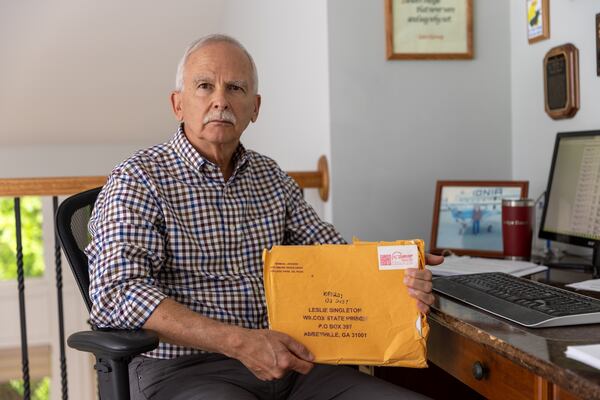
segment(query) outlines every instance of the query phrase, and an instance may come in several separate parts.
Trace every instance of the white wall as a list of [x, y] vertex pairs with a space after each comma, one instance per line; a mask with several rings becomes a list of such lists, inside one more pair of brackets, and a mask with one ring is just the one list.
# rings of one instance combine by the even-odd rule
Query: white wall
[[[255, 57], [259, 70], [263, 104], [258, 122], [247, 131], [242, 140], [249, 147], [274, 157], [285, 170], [315, 170], [320, 154], [330, 155], [329, 131], [326, 4], [318, 0], [283, 2], [264, 0], [250, 2], [242, 0], [180, 0], [149, 5], [145, 0], [120, 1], [66, 0], [42, 1], [0, 2], [0, 35], [11, 40], [0, 40], [0, 53], [4, 61], [0, 66], [0, 177], [92, 175], [108, 174], [114, 165], [138, 149], [168, 140], [176, 128], [176, 121], [171, 114], [168, 97], [173, 85], [176, 65], [186, 46], [200, 36], [216, 32], [234, 34]], [[313, 189], [306, 196], [320, 214], [328, 213]]]
[[0, 65], [0, 145], [115, 144], [151, 144], [165, 140], [173, 130], [175, 120], [170, 114], [168, 95], [173, 86], [176, 63], [187, 44], [196, 37], [214, 31], [222, 22], [222, 6], [218, 0], [178, 0], [177, 6], [167, 2], [156, 2], [151, 8], [145, 0], [120, 1], [66, 0], [40, 1], [30, 0], [21, 2], [2, 2], [0, 9], [0, 52], [4, 61]]
[[429, 239], [436, 179], [510, 179], [510, 90], [509, 1], [476, 1], [474, 5], [474, 35], [475, 59], [466, 61], [387, 61], [385, 55], [384, 2], [356, 0], [330, 0], [328, 5], [333, 187], [333, 222], [349, 240], [354, 235], [365, 240], [392, 240], [415, 237]]
[[[227, 17], [220, 30], [240, 39], [252, 54], [259, 70], [260, 92], [262, 96], [262, 105], [258, 121], [249, 127], [242, 139], [247, 146], [275, 159], [285, 171], [316, 170], [318, 157], [324, 154], [330, 159], [329, 95], [326, 3], [321, 0], [288, 1], [268, 0], [252, 1], [242, 0], [226, 0], [224, 13]], [[316, 190], [308, 190], [305, 195], [320, 215], [330, 220], [331, 202], [324, 204], [319, 200]]]
[[[543, 192], [546, 187], [556, 132], [600, 129], [600, 77], [596, 76], [595, 45], [595, 14], [600, 13], [600, 3], [592, 0], [583, 1], [566, 0], [550, 2], [550, 38], [530, 45], [527, 41], [524, 5], [519, 2], [511, 2], [510, 14], [511, 32], [511, 87], [513, 175], [515, 179], [529, 179], [531, 184], [531, 195], [536, 196]], [[579, 50], [580, 76], [580, 109], [573, 119], [553, 120], [544, 112], [543, 58], [549, 49], [569, 42], [573, 43]]]
[[[600, 3], [592, 0], [582, 1], [566, 0], [550, 2], [550, 38], [530, 45], [527, 40], [525, 17], [525, 6], [519, 2], [511, 2], [510, 14], [511, 36], [511, 62], [512, 166], [514, 179], [530, 180], [530, 197], [537, 198], [546, 188], [555, 138], [558, 132], [600, 129], [600, 78], [596, 75], [595, 46], [595, 14], [600, 13]], [[580, 78], [580, 109], [573, 119], [553, 120], [544, 111], [543, 60], [547, 50], [569, 42], [573, 43], [579, 50]], [[584, 248], [565, 245], [553, 242], [551, 247], [567, 249], [571, 252], [584, 255], [592, 252]], [[539, 239], [533, 243], [539, 252], [543, 249], [545, 243]]]

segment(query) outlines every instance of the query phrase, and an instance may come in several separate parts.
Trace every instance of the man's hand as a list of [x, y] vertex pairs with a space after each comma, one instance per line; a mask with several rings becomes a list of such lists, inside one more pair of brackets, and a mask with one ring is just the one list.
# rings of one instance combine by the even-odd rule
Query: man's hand
[[144, 328], [159, 333], [161, 341], [222, 354], [239, 360], [255, 375], [262, 380], [268, 380], [279, 379], [292, 370], [306, 375], [312, 368], [314, 357], [305, 347], [284, 333], [268, 330], [248, 329], [214, 320], [203, 316], [170, 298], [166, 298], [158, 306], [144, 325]]
[[282, 378], [287, 372], [292, 370], [306, 375], [313, 367], [313, 355], [301, 344], [284, 333], [263, 329], [259, 330], [239, 328], [232, 337], [230, 350], [227, 355], [240, 361], [257, 377], [262, 380], [268, 381]]
[[[405, 269], [405, 275], [404, 282], [407, 286], [409, 295], [413, 297], [417, 300], [417, 308], [423, 313], [428, 313], [430, 307], [433, 303], [435, 299], [432, 293], [432, 273], [428, 269], [420, 270], [413, 268]], [[440, 265], [443, 261], [443, 257], [427, 254], [426, 257], [426, 265]]]

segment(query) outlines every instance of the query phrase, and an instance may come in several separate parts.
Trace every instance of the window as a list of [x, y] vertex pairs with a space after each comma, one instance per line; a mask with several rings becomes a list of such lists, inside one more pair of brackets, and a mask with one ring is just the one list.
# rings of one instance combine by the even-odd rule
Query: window
[[[23, 399], [24, 389], [21, 366], [21, 352], [19, 347], [9, 348], [0, 349], [0, 399], [5, 400], [19, 400]], [[30, 362], [29, 366], [30, 380], [30, 391], [32, 400], [49, 400], [50, 384], [51, 348], [47, 345], [29, 346], [29, 352]]]
[[[20, 400], [24, 398], [24, 385], [22, 379], [14, 379], [7, 382], [0, 382], [0, 399], [11, 400]], [[47, 377], [31, 381], [30, 384], [31, 400], [48, 400], [50, 397], [50, 379]]]
[[[43, 256], [42, 227], [42, 203], [40, 197], [23, 197], [21, 200], [21, 218], [24, 273], [25, 277], [36, 277], [43, 276], [45, 268]], [[16, 279], [17, 275], [16, 264], [16, 237], [14, 207], [14, 200], [11, 198], [0, 198], [0, 281]]]

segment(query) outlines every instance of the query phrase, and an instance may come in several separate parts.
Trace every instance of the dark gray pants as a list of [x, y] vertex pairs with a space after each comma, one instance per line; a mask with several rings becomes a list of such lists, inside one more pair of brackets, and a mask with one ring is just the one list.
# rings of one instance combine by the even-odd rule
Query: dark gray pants
[[139, 356], [130, 363], [129, 368], [131, 400], [145, 399], [196, 400], [205, 399], [292, 399], [296, 400], [311, 399], [367, 399], [371, 400], [382, 399], [426, 399], [426, 397], [344, 366], [316, 365], [309, 374], [303, 375], [293, 372], [281, 379], [268, 382], [259, 380], [242, 364], [237, 360], [213, 353], [184, 356], [173, 359], [155, 359]]

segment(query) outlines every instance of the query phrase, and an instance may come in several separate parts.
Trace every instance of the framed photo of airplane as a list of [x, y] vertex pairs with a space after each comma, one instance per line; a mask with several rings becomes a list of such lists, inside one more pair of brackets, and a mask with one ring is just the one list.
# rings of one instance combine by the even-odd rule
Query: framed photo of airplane
[[527, 24], [527, 32], [529, 44], [537, 42], [550, 37], [549, 14], [549, 0], [526, 0]]
[[503, 257], [502, 232], [502, 199], [516, 199], [528, 197], [528, 181], [437, 181], [430, 245], [430, 252], [437, 254], [446, 254], [467, 255], [483, 257]]

